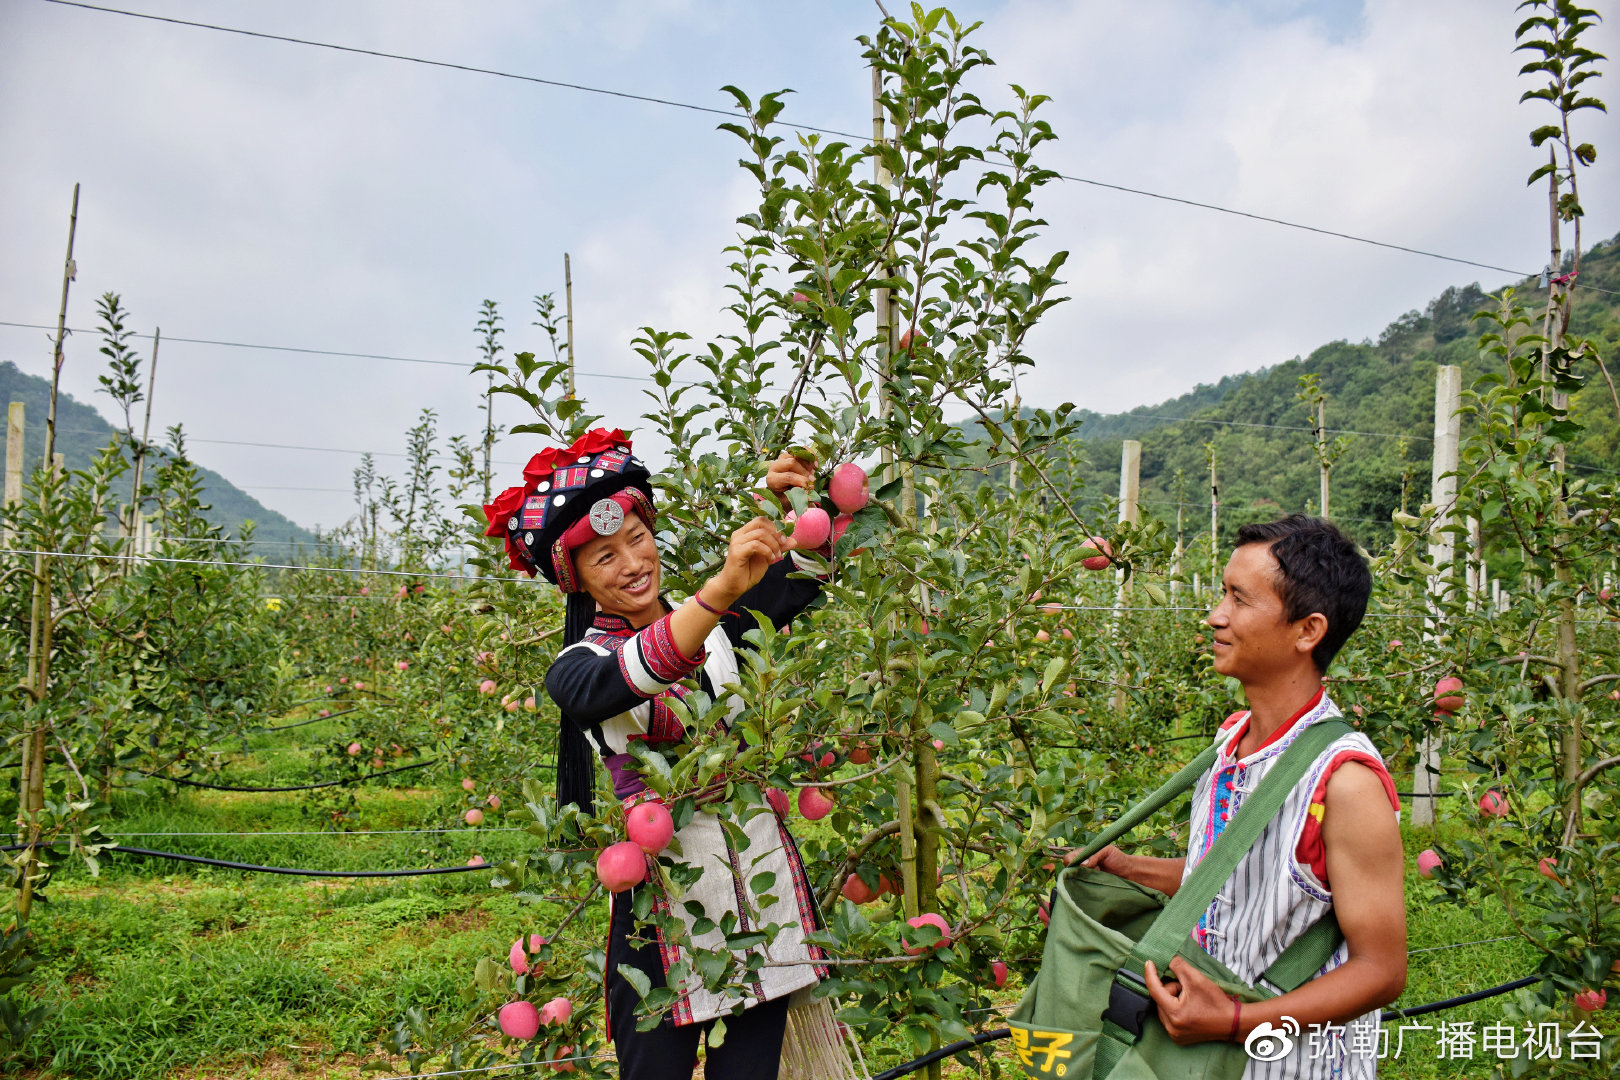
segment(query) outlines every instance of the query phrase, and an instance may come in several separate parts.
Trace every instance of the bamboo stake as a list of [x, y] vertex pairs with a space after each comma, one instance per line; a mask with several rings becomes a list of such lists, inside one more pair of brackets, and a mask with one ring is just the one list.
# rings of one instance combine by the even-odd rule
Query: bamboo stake
[[[1136, 524], [1139, 520], [1139, 501], [1141, 442], [1136, 440], [1123, 440], [1121, 453], [1118, 522]], [[1124, 609], [1128, 606], [1129, 582], [1124, 569], [1116, 569], [1116, 593], [1113, 616], [1113, 633], [1117, 642], [1122, 628]], [[1128, 673], [1120, 670], [1112, 701], [1115, 713], [1123, 713], [1126, 705], [1125, 685]]]
[[141, 491], [145, 459], [149, 442], [155, 377], [161, 336], [161, 327], [155, 329], [149, 368], [149, 376], [141, 442], [134, 450], [135, 460], [132, 484], [132, 514], [128, 531], [132, 537], [136, 531], [136, 521], [142, 513]]
[[571, 401], [576, 395], [575, 345], [571, 274], [571, 261], [569, 253], [565, 252], [564, 258], [565, 274], [565, 293], [568, 367], [567, 376], [567, 396]]
[[[35, 720], [24, 741], [22, 782], [19, 787], [18, 832], [26, 835], [22, 879], [18, 897], [18, 926], [26, 925], [31, 909], [37, 872], [47, 730], [43, 713], [49, 685], [52, 630], [51, 560], [42, 553], [35, 556], [35, 578], [31, 605], [27, 684], [35, 709]], [[76, 182], [73, 195], [67, 251], [64, 264], [57, 330], [54, 344], [52, 381], [47, 413], [44, 464], [49, 476], [56, 466], [55, 437], [57, 408], [70, 286], [77, 274], [73, 256], [80, 188]], [[54, 480], [41, 486], [41, 518], [49, 519], [50, 498], [56, 487]]]

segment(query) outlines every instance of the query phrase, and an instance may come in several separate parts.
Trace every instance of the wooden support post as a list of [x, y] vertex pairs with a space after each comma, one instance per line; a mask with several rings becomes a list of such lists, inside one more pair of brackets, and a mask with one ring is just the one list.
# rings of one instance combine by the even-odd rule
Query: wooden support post
[[[1428, 547], [1429, 561], [1441, 572], [1429, 579], [1428, 594], [1430, 611], [1425, 636], [1431, 640], [1439, 638], [1439, 602], [1449, 591], [1455, 544], [1453, 535], [1446, 530], [1455, 514], [1460, 426], [1459, 412], [1461, 375], [1459, 366], [1444, 365], [1437, 369], [1432, 472], [1430, 502], [1437, 510]], [[1413, 774], [1412, 826], [1433, 826], [1435, 813], [1435, 798], [1440, 760], [1439, 741], [1433, 734], [1422, 738]]]
[[[23, 465], [25, 422], [25, 404], [19, 401], [9, 403], [6, 450], [4, 490], [4, 507], [9, 508], [21, 502], [23, 483]], [[8, 527], [1, 538], [8, 546], [13, 536], [13, 531]]]
[[1210, 564], [1212, 585], [1221, 581], [1221, 575], [1219, 565], [1219, 493], [1217, 477], [1217, 463], [1214, 443], [1212, 441], [1205, 446], [1209, 464], [1210, 490], [1210, 522], [1211, 544]]
[[565, 272], [565, 293], [568, 367], [567, 380], [567, 397], [572, 400], [577, 393], [576, 386], [575, 346], [571, 275], [571, 262], [569, 253], [564, 254]]
[[[1120, 474], [1118, 522], [1134, 524], [1139, 522], [1139, 500], [1141, 444], [1138, 440], [1124, 440], [1122, 444]], [[1116, 641], [1123, 636], [1123, 625], [1130, 592], [1128, 580], [1124, 569], [1116, 569], [1116, 593], [1114, 609], [1114, 632]], [[1117, 675], [1117, 681], [1112, 700], [1115, 711], [1123, 713], [1127, 699], [1124, 685], [1129, 673], [1121, 670]]]

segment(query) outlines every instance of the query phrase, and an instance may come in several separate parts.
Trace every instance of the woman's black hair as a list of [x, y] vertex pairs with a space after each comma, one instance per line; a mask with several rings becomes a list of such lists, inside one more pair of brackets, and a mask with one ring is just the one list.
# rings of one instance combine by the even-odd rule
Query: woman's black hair
[[[560, 805], [574, 804], [589, 815], [594, 813], [595, 754], [583, 730], [570, 716], [562, 715], [560, 721], [556, 775], [557, 779], [556, 796]], [[596, 604], [588, 592], [578, 592], [567, 595], [563, 648], [582, 641], [595, 620]]]

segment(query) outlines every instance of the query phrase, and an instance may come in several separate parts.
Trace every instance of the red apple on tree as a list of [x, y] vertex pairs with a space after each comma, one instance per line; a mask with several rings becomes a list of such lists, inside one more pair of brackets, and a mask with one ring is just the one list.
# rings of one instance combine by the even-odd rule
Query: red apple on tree
[[475, 807], [466, 811], [463, 816], [466, 823], [472, 826], [478, 826], [482, 824], [484, 820], [484, 815], [483, 811]]
[[1432, 878], [1437, 868], [1442, 865], [1442, 858], [1432, 849], [1426, 849], [1417, 856], [1417, 866], [1420, 876], [1427, 878]]
[[833, 473], [828, 488], [829, 494], [835, 506], [842, 514], [853, 514], [866, 506], [870, 499], [869, 479], [865, 470], [857, 464], [851, 462], [840, 465]]
[[540, 1023], [539, 1011], [532, 1003], [525, 1001], [514, 1001], [502, 1006], [497, 1015], [499, 1026], [503, 1034], [511, 1038], [527, 1040], [532, 1039], [538, 1034]]
[[1098, 553], [1082, 560], [1082, 565], [1085, 569], [1094, 571], [1106, 569], [1111, 563], [1111, 546], [1105, 538], [1095, 537], [1090, 537], [1082, 547], [1082, 551], [1090, 550]]
[[809, 506], [801, 516], [791, 512], [785, 518], [795, 526], [792, 534], [797, 549], [811, 551], [819, 548], [827, 542], [831, 534], [832, 526], [831, 519], [825, 510], [818, 506]]
[[[917, 930], [925, 926], [931, 926], [938, 930], [940, 937], [937, 943], [927, 947], [931, 949], [948, 946], [950, 942], [950, 927], [942, 916], [936, 913], [928, 912], [909, 919], [907, 925]], [[904, 951], [909, 955], [917, 955], [923, 952], [925, 946], [911, 943], [910, 939], [903, 935]]]
[[1507, 801], [1497, 789], [1490, 789], [1479, 799], [1479, 808], [1482, 813], [1492, 817], [1503, 817], [1510, 811]]
[[1464, 685], [1461, 679], [1456, 677], [1444, 677], [1436, 683], [1433, 692], [1435, 708], [1447, 714], [1455, 713], [1465, 705]]
[[835, 800], [821, 788], [813, 787], [805, 787], [800, 789], [797, 803], [800, 814], [810, 821], [819, 820], [827, 816], [835, 807]]
[[1573, 1001], [1575, 1008], [1583, 1012], [1591, 1013], [1599, 1011], [1606, 1005], [1606, 991], [1602, 989], [1592, 989], [1588, 988], [1574, 995]]
[[570, 1000], [565, 997], [556, 997], [547, 1002], [539, 1011], [539, 1022], [544, 1025], [565, 1024], [571, 1016], [573, 1007]]
[[789, 816], [791, 804], [790, 797], [786, 792], [776, 788], [770, 788], [764, 793], [767, 801], [779, 817], [785, 818]]
[[596, 865], [597, 876], [604, 888], [611, 893], [621, 893], [642, 882], [646, 875], [646, 854], [639, 845], [631, 841], [623, 841], [607, 846], [599, 856]]
[[841, 893], [845, 898], [858, 905], [862, 905], [872, 902], [881, 894], [872, 889], [857, 874], [850, 874], [846, 879], [841, 889]]
[[647, 800], [637, 803], [626, 815], [626, 830], [628, 838], [647, 854], [655, 855], [663, 851], [673, 839], [675, 830], [671, 814], [662, 803]]
[[[537, 954], [547, 942], [546, 938], [538, 934], [530, 934], [528, 940], [528, 947], [526, 952], [522, 937], [514, 941], [509, 951], [509, 963], [515, 975], [524, 975], [530, 973], [531, 967], [528, 958], [529, 954]], [[537, 962], [535, 969], [539, 967]]]
[[1004, 987], [1008, 976], [1008, 968], [1004, 961], [998, 960], [992, 962], [991, 967], [993, 986], [998, 989]]

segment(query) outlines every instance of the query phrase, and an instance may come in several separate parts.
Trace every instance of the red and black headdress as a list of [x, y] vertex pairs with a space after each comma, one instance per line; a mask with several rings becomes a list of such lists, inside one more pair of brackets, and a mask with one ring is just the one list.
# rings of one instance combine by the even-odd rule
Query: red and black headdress
[[537, 570], [566, 594], [582, 591], [572, 551], [596, 535], [610, 535], [620, 529], [627, 513], [636, 513], [652, 529], [655, 517], [649, 470], [634, 454], [624, 431], [596, 428], [583, 435], [569, 448], [548, 448], [535, 455], [524, 469], [524, 485], [503, 490], [484, 510], [489, 523], [485, 536], [503, 536], [510, 566], [533, 576]]

